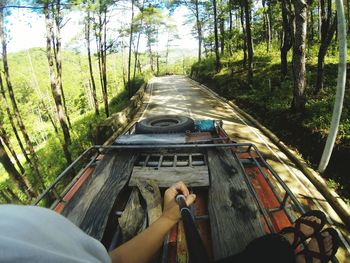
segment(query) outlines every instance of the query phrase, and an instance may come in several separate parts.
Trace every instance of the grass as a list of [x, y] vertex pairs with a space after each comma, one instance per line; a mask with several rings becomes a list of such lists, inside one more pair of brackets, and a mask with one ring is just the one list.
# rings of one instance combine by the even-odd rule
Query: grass
[[[304, 113], [294, 113], [290, 109], [292, 99], [293, 89], [291, 58], [289, 58], [289, 74], [287, 80], [283, 82], [280, 81], [280, 63], [279, 52], [276, 48], [267, 55], [264, 46], [256, 46], [254, 57], [254, 78], [252, 88], [248, 87], [246, 79], [247, 73], [243, 66], [243, 52], [237, 52], [231, 57], [222, 57], [222, 68], [219, 72], [215, 72], [215, 57], [210, 57], [199, 63], [195, 63], [192, 68], [192, 76], [199, 81], [206, 84], [222, 96], [233, 101], [246, 111], [251, 114], [277, 134], [280, 138], [299, 151], [311, 164], [315, 168], [317, 168], [328, 132], [331, 120], [336, 89], [337, 67], [337, 54], [331, 50], [326, 59], [324, 78], [324, 88], [320, 94], [314, 96], [314, 91], [317, 74], [317, 50], [310, 50], [307, 62], [307, 70], [308, 86], [306, 91], [307, 99], [306, 109]], [[350, 180], [347, 176], [346, 158], [350, 153], [350, 100], [349, 91], [347, 87], [339, 130], [335, 147], [329, 166], [324, 175], [329, 180], [329, 186], [335, 189], [346, 199], [350, 199]]]

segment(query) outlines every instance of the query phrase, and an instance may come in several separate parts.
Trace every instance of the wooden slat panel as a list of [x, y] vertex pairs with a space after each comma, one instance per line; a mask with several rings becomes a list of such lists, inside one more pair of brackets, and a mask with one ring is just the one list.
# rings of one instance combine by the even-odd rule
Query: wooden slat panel
[[[146, 202], [147, 207], [148, 219], [149, 225], [150, 225], [156, 221], [161, 216], [162, 212], [162, 200], [160, 191], [158, 186], [155, 182], [151, 180], [147, 180], [141, 181], [137, 180], [137, 187], [140, 191], [143, 198]], [[153, 263], [159, 262], [160, 256], [160, 250], [157, 251], [157, 252], [152, 258], [152, 259], [148, 262]]]
[[88, 234], [96, 239], [101, 240], [107, 223], [108, 218], [117, 196], [128, 180], [132, 171], [133, 165], [136, 159], [136, 155], [131, 151], [123, 151], [123, 153], [114, 151], [106, 154], [102, 161], [97, 165], [93, 173], [86, 181], [69, 202], [61, 213]]
[[122, 235], [122, 241], [123, 243], [129, 240], [135, 236], [135, 235], [143, 230], [143, 226], [146, 214], [140, 203], [139, 190], [135, 187], [133, 189], [127, 204], [121, 216], [118, 221], [121, 229]]
[[138, 180], [137, 182], [137, 186], [142, 196], [146, 202], [147, 208], [148, 217], [149, 221], [149, 225], [150, 225], [160, 217], [162, 213], [162, 203], [161, 194], [158, 186], [156, 182], [151, 180], [144, 180], [142, 181]]
[[190, 187], [209, 186], [208, 166], [196, 166], [194, 167], [162, 167], [158, 168], [146, 167], [134, 167], [131, 178], [129, 182], [129, 186], [135, 186], [137, 180], [154, 180], [159, 187], [169, 187], [175, 183], [179, 181], [183, 181], [186, 185]]
[[237, 161], [229, 150], [221, 149], [208, 150], [208, 164], [210, 173], [211, 185], [209, 189], [209, 203], [208, 205], [213, 244], [214, 259], [216, 260], [233, 255], [243, 250], [250, 241], [264, 234], [257, 207], [243, 177], [243, 172]]

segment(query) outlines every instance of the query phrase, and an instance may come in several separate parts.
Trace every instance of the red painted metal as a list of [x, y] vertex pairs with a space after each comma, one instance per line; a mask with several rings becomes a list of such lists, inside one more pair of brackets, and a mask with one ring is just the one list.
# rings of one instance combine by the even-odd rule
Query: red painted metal
[[[271, 189], [266, 180], [257, 167], [250, 167], [244, 169], [250, 178], [253, 185], [262, 203], [267, 210], [274, 208], [281, 206], [280, 205], [274, 194]], [[283, 210], [280, 210], [275, 212], [269, 213], [270, 218], [277, 232], [283, 228], [291, 225], [290, 221]], [[268, 169], [263, 167], [265, 173], [267, 174], [269, 173]]]
[[71, 199], [81, 186], [91, 174], [95, 168], [89, 167], [77, 181], [69, 190], [65, 195], [61, 201], [54, 207], [54, 211], [61, 213], [64, 208], [66, 203]]
[[173, 226], [173, 227], [170, 231], [169, 235], [168, 250], [168, 263], [177, 263], [176, 259], [177, 255], [177, 240], [178, 224], [177, 224]]

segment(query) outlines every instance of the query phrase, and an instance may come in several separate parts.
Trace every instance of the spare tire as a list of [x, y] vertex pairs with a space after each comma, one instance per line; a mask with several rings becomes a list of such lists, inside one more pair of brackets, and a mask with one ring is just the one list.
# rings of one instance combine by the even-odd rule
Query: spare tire
[[184, 116], [170, 115], [159, 115], [161, 116], [156, 116], [145, 119], [137, 123], [135, 127], [135, 133], [139, 134], [160, 133], [179, 133], [189, 131], [194, 131], [194, 120], [190, 118]]

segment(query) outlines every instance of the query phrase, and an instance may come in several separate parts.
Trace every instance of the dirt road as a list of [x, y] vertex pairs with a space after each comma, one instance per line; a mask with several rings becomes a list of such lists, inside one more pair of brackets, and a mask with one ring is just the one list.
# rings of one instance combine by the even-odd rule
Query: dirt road
[[196, 119], [221, 119], [224, 123], [224, 128], [228, 133], [231, 139], [238, 142], [249, 142], [255, 144], [264, 155], [268, 162], [281, 177], [305, 208], [317, 209], [322, 210], [329, 216], [329, 222], [335, 226], [341, 231], [341, 238], [344, 245], [337, 254], [339, 262], [350, 262], [350, 248], [349, 243], [350, 237], [349, 233], [345, 228], [341, 220], [322, 195], [296, 166], [284, 153], [261, 132], [242, 116], [239, 114], [228, 104], [219, 100], [204, 89], [199, 84], [184, 76], [166, 76], [152, 79], [149, 84], [150, 99], [140, 119], [155, 115], [164, 114], [181, 114]]

